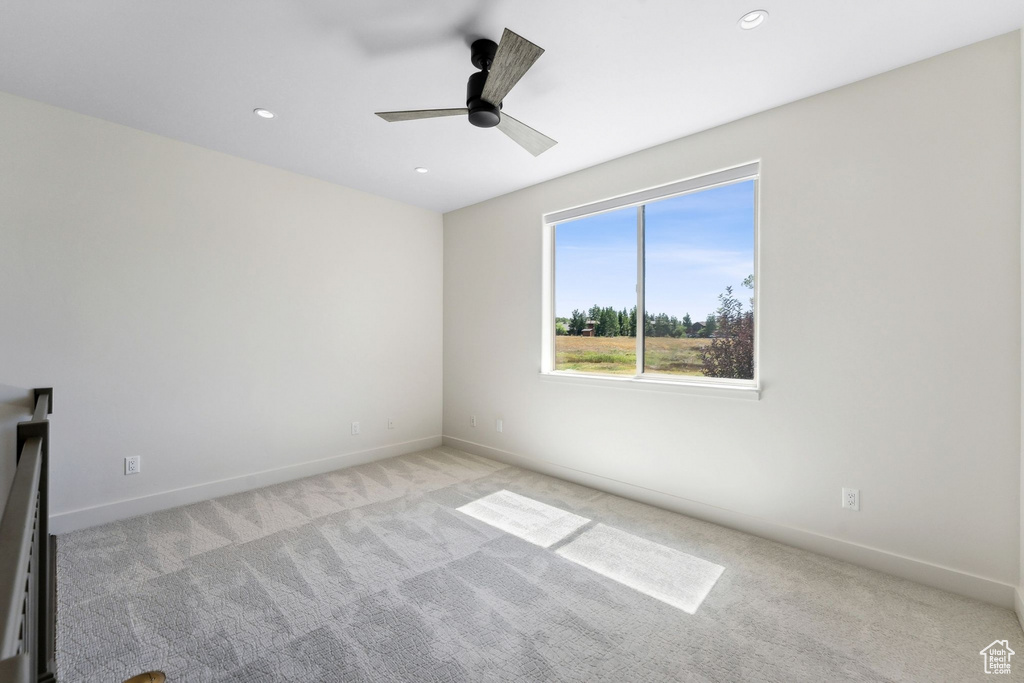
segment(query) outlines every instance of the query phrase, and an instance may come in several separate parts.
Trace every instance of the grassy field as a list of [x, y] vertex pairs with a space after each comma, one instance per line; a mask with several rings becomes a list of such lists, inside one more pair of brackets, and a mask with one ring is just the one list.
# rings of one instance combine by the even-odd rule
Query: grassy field
[[[636, 339], [632, 337], [602, 337], [556, 336], [556, 350], [555, 369], [594, 373], [636, 375]], [[655, 337], [646, 339], [645, 367], [647, 372], [701, 376], [700, 349], [710, 343], [709, 339]]]

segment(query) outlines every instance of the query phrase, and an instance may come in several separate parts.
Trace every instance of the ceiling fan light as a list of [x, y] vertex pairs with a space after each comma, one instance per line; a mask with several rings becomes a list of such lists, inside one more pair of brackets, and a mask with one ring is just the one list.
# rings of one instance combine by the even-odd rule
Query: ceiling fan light
[[739, 27], [744, 30], [751, 30], [760, 26], [768, 18], [768, 12], [765, 10], [754, 10], [743, 15], [739, 21]]
[[420, 174], [426, 174], [429, 170], [428, 168], [424, 167], [415, 167], [415, 171]]
[[254, 114], [261, 118], [270, 119], [275, 118], [276, 115], [272, 112], [264, 108], [257, 108], [253, 110]]

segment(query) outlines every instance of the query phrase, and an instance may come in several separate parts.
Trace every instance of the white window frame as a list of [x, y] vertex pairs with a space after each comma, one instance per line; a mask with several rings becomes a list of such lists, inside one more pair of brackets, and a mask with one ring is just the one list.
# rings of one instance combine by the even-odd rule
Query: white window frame
[[[545, 214], [543, 218], [543, 308], [541, 375], [544, 379], [597, 385], [714, 395], [725, 395], [736, 398], [759, 398], [760, 311], [761, 307], [759, 266], [760, 256], [760, 160], [749, 163], [600, 201]], [[644, 205], [662, 200], [748, 180], [754, 181], [754, 297], [758, 304], [754, 309], [754, 378], [750, 380], [700, 377], [653, 373], [644, 370], [644, 318], [645, 306], [644, 239]], [[635, 376], [611, 375], [555, 370], [555, 271], [556, 267], [555, 236], [556, 224], [632, 206], [637, 208], [637, 368]]]

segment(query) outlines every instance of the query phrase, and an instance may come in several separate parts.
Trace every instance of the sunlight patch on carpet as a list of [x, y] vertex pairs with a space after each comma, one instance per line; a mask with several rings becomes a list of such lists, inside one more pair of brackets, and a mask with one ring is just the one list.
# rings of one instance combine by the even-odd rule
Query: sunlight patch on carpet
[[647, 595], [691, 614], [695, 613], [723, 572], [724, 567], [612, 527], [598, 524], [556, 551], [559, 555]]
[[457, 508], [461, 512], [536, 545], [547, 548], [568, 536], [589, 522], [590, 520], [558, 508], [506, 490], [502, 490], [489, 495]]

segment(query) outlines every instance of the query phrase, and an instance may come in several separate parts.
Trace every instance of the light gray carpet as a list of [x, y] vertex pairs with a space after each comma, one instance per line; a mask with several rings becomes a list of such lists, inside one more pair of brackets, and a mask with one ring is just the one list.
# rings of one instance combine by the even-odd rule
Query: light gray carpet
[[1012, 679], [1024, 672], [1024, 639], [1012, 612], [451, 449], [439, 448], [64, 535], [58, 541], [58, 669], [61, 683], [117, 681], [153, 667], [167, 671], [170, 682], [385, 681], [942, 681], [985, 680], [979, 651], [995, 639], [1006, 639], [1021, 654]]

